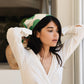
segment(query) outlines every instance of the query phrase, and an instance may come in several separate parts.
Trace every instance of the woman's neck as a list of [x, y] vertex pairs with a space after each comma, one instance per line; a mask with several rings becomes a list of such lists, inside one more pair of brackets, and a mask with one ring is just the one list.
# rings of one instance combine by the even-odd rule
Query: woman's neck
[[50, 56], [51, 54], [49, 51], [49, 47], [42, 47], [41, 51], [39, 53], [42, 58], [46, 58]]

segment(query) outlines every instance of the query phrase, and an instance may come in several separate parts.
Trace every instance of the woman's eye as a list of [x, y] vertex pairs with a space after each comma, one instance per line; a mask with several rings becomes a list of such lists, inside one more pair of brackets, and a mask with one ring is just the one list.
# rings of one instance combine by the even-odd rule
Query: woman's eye
[[48, 30], [48, 32], [52, 32], [54, 30]]

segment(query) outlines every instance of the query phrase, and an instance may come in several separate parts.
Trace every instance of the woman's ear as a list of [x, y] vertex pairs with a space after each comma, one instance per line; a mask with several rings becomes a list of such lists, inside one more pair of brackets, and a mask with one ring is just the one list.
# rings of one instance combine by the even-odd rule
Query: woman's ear
[[39, 38], [40, 38], [40, 32], [37, 31], [36, 37]]

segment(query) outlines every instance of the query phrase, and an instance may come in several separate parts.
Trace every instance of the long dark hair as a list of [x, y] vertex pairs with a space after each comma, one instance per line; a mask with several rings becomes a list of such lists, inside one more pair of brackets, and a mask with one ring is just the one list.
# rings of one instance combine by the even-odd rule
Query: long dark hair
[[42, 47], [42, 44], [39, 38], [36, 37], [37, 31], [40, 32], [42, 28], [46, 26], [49, 22], [53, 21], [56, 25], [58, 29], [59, 37], [57, 44], [55, 47], [50, 47], [50, 50], [49, 51], [56, 55], [56, 56], [58, 63], [58, 65], [59, 63], [61, 67], [62, 65], [62, 60], [60, 56], [58, 55], [60, 54], [55, 53], [61, 50], [59, 49], [61, 49], [63, 45], [61, 43], [61, 25], [58, 19], [53, 16], [47, 16], [43, 18], [35, 27], [32, 31], [32, 34], [29, 38], [28, 42], [27, 47], [31, 48], [34, 52], [36, 54], [38, 54], [40, 51]]

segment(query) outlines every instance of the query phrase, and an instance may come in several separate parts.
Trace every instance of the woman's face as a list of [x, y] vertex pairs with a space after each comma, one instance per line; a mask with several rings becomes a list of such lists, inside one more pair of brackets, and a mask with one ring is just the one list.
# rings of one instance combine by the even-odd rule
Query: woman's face
[[40, 32], [37, 32], [37, 38], [40, 38], [41, 42], [42, 42], [43, 46], [54, 47], [55, 47], [58, 41], [59, 37], [58, 29], [56, 24], [52, 21], [47, 24], [49, 25], [47, 25], [43, 28], [42, 29]]

